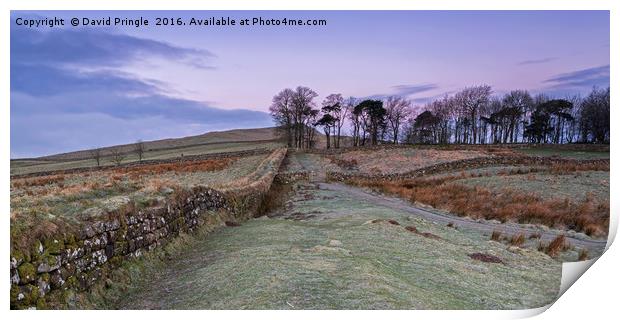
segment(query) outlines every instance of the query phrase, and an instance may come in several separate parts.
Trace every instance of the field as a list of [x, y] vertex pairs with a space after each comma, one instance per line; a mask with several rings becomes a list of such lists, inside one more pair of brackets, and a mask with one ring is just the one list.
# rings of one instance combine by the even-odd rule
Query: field
[[[260, 149], [272, 150], [282, 146], [281, 142], [273, 141], [263, 141], [259, 142], [229, 142], [182, 146], [180, 147], [170, 147], [144, 152], [143, 160], [162, 160], [190, 156], [253, 150], [262, 150]], [[67, 156], [62, 158], [48, 157], [33, 159], [11, 161], [11, 175], [18, 175], [57, 170], [63, 170], [77, 168], [85, 168], [97, 166], [96, 160], [88, 156], [84, 158], [71, 157]], [[129, 151], [123, 156], [122, 164], [132, 163], [139, 161], [138, 156], [133, 152]], [[109, 166], [114, 165], [110, 155], [101, 157], [100, 164], [103, 166]]]
[[417, 204], [425, 205], [444, 210], [455, 215], [517, 223], [544, 225], [551, 228], [581, 232], [594, 237], [606, 237], [609, 226], [609, 165], [578, 165], [572, 166], [529, 167], [496, 167], [432, 175], [418, 178], [397, 181], [357, 178], [351, 179], [348, 183], [362, 187], [367, 187], [383, 192], [396, 195]]
[[608, 159], [610, 155], [609, 148], [600, 148], [592, 150], [579, 150], [566, 148], [548, 147], [529, 147], [525, 148], [515, 149], [516, 152], [531, 156], [554, 157], [573, 159]]
[[410, 171], [435, 164], [459, 160], [490, 156], [484, 151], [458, 150], [451, 150], [411, 148], [396, 148], [394, 149], [360, 150], [346, 152], [330, 157], [331, 161], [347, 171], [355, 171], [368, 174], [397, 173], [402, 173]]

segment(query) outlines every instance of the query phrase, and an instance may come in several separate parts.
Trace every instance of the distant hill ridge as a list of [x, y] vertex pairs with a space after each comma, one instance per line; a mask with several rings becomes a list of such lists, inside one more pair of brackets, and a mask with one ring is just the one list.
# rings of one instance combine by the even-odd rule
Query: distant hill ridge
[[[194, 145], [228, 143], [255, 142], [278, 140], [276, 128], [271, 127], [265, 128], [237, 129], [222, 131], [215, 131], [193, 136], [189, 136], [180, 138], [171, 138], [159, 140], [148, 141], [144, 141], [144, 146], [146, 150], [152, 150], [185, 147]], [[81, 159], [90, 158], [93, 149], [82, 150], [40, 157], [31, 159], [42, 160], [57, 161]], [[101, 147], [101, 151], [102, 157], [109, 156], [114, 148], [120, 148], [121, 152], [126, 153], [133, 152], [135, 143], [129, 144]]]

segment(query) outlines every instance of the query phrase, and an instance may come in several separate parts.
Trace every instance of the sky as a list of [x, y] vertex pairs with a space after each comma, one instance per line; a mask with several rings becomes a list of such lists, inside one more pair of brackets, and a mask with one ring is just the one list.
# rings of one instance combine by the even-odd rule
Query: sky
[[[498, 96], [514, 89], [525, 89], [534, 94], [544, 92], [556, 97], [588, 93], [592, 87], [609, 87], [610, 41], [609, 13], [605, 11], [183, 11], [88, 11], [11, 11], [11, 158], [32, 157], [109, 145], [192, 135], [218, 130], [273, 126], [268, 110], [272, 97], [281, 90], [301, 85], [310, 87], [319, 94], [317, 103], [332, 92], [361, 98], [404, 95], [418, 105], [472, 85], [489, 84]], [[188, 24], [191, 18], [229, 17], [237, 21], [237, 26], [154, 26], [157, 17], [180, 18]], [[256, 18], [325, 19], [325, 26], [239, 26], [239, 20]], [[73, 17], [94, 19], [112, 17], [149, 20], [149, 26], [71, 26], [69, 22]], [[17, 18], [42, 19], [49, 17], [65, 18], [65, 27], [30, 27], [16, 24]]]

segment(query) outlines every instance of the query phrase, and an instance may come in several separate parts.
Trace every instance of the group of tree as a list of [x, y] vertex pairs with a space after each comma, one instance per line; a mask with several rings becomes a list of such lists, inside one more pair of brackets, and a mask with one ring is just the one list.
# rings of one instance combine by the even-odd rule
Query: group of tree
[[[121, 147], [117, 146], [115, 147], [109, 148], [108, 152], [109, 154], [109, 161], [116, 165], [120, 166], [127, 157], [128, 153], [124, 151]], [[137, 157], [139, 162], [142, 162], [145, 151], [146, 153], [145, 143], [141, 140], [139, 140], [131, 146], [131, 153], [134, 153]], [[96, 163], [99, 168], [101, 165], [101, 161], [104, 155], [102, 154], [104, 153], [102, 148], [95, 148], [90, 150], [90, 156]]]
[[315, 128], [321, 128], [325, 136], [327, 148], [340, 148], [345, 124], [349, 124], [351, 144], [355, 146], [374, 145], [382, 143], [475, 144], [522, 143], [609, 143], [610, 125], [610, 89], [593, 89], [587, 97], [552, 98], [544, 94], [532, 96], [527, 90], [514, 90], [502, 95], [494, 95], [491, 86], [479, 85], [466, 88], [452, 95], [447, 95], [419, 107], [414, 107], [411, 101], [401, 96], [390, 96], [383, 99], [359, 99], [352, 97], [345, 99], [338, 93], [328, 95], [322, 102], [319, 110], [315, 101], [318, 95], [313, 90], [301, 86], [294, 89], [284, 89], [274, 97], [269, 111], [281, 130], [289, 146], [297, 148], [314, 148]]
[[479, 144], [497, 143], [609, 143], [610, 125], [610, 89], [593, 89], [586, 98], [575, 96], [565, 98], [552, 98], [544, 94], [533, 96], [526, 90], [514, 90], [501, 96], [492, 96], [491, 88], [485, 85], [466, 88], [452, 96], [446, 96], [425, 105], [417, 116], [409, 119], [403, 141], [411, 143], [435, 143], [439, 144], [454, 143]]
[[275, 96], [269, 109], [274, 120], [278, 125], [289, 147], [302, 148], [310, 148], [314, 146], [315, 133], [316, 127], [321, 128], [325, 136], [327, 148], [340, 148], [345, 123], [350, 123], [352, 130], [351, 134], [353, 145], [377, 144], [388, 136], [393, 143], [398, 143], [402, 126], [411, 113], [411, 102], [401, 97], [395, 96], [390, 97], [385, 101], [369, 99], [364, 100], [351, 97], [346, 99], [339, 93], [330, 94], [322, 102], [319, 110], [314, 100], [318, 95], [311, 89], [301, 86], [294, 89], [284, 89]]

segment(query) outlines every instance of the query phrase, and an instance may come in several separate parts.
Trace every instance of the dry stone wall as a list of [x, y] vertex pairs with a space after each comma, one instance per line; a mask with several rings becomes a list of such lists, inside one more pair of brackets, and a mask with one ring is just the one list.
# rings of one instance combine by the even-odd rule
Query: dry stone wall
[[565, 164], [592, 164], [609, 165], [609, 159], [578, 160], [557, 158], [520, 156], [494, 156], [492, 157], [481, 157], [442, 163], [422, 168], [404, 173], [366, 174], [351, 172], [339, 172], [331, 171], [327, 173], [328, 180], [335, 181], [343, 181], [356, 178], [369, 179], [396, 180], [409, 179], [431, 174], [488, 167], [494, 166], [515, 165], [545, 166]]
[[34, 308], [47, 308], [51, 299], [63, 301], [67, 296], [76, 292], [85, 291], [98, 281], [104, 280], [109, 271], [120, 266], [122, 262], [130, 258], [140, 257], [144, 253], [162, 246], [181, 233], [190, 233], [202, 225], [221, 226], [227, 221], [241, 221], [252, 217], [263, 197], [269, 189], [285, 154], [285, 150], [275, 150], [262, 165], [267, 167], [256, 169], [263, 174], [252, 184], [221, 191], [202, 186], [187, 190], [178, 190], [164, 201], [146, 208], [137, 208], [133, 202], [118, 210], [106, 214], [105, 218], [85, 224], [78, 232], [47, 239], [36, 240], [34, 245], [28, 251], [22, 251], [12, 248], [10, 260], [10, 304], [12, 309]]

